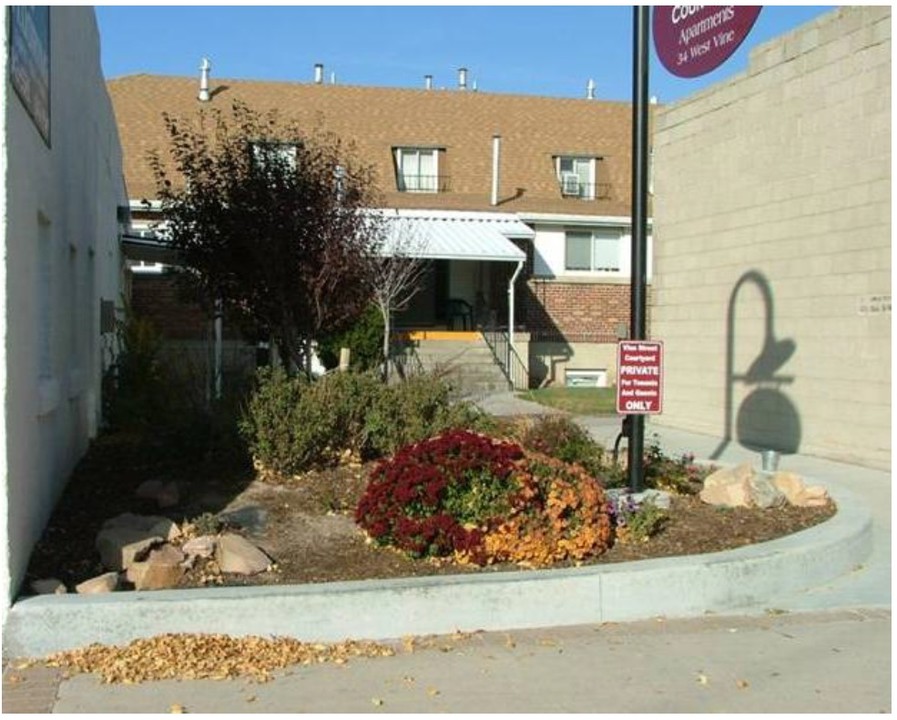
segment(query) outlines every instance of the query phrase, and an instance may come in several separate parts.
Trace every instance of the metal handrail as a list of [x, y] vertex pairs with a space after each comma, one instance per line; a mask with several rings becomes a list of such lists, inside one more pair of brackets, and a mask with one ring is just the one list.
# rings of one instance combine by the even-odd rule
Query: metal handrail
[[526, 390], [529, 386], [529, 376], [528, 369], [511, 343], [508, 332], [502, 329], [492, 328], [483, 328], [481, 334], [508, 382], [510, 389], [519, 390]]

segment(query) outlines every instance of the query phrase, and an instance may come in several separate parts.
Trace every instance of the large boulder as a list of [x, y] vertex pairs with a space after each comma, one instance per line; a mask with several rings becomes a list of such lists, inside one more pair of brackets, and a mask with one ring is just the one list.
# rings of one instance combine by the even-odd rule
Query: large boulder
[[706, 478], [700, 496], [701, 500], [709, 504], [730, 507], [755, 507], [764, 508], [777, 507], [786, 503], [786, 497], [766, 475], [756, 473], [750, 463], [744, 463], [733, 468], [723, 468], [716, 471]]
[[773, 475], [772, 482], [785, 496], [791, 505], [803, 507], [825, 506], [830, 500], [826, 489], [821, 486], [807, 486], [801, 476], [791, 472], [779, 471]]
[[267, 570], [272, 561], [265, 553], [243, 537], [232, 533], [228, 533], [219, 537], [216, 548], [216, 560], [221, 572], [253, 575]]
[[732, 468], [721, 468], [715, 471], [706, 478], [699, 496], [703, 502], [713, 505], [719, 505], [731, 507], [747, 506], [750, 498], [750, 479], [753, 474], [753, 468], [746, 463]]

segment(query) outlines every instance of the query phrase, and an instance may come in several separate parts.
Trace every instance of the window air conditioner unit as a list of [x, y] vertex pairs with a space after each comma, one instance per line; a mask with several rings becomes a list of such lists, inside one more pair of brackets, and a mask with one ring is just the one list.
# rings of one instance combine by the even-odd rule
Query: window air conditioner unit
[[561, 185], [562, 195], [567, 196], [578, 196], [580, 193], [580, 183], [578, 175], [574, 173], [563, 173], [561, 179]]

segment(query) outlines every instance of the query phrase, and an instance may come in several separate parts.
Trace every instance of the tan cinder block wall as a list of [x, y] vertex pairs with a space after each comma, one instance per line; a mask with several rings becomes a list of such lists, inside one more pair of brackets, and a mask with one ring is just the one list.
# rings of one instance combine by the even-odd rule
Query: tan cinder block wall
[[891, 32], [890, 7], [843, 7], [753, 51], [747, 72], [665, 109], [659, 116], [655, 142], [655, 260], [652, 337], [665, 341], [665, 408], [657, 423], [724, 437], [728, 427], [733, 441], [752, 447], [772, 447], [880, 467], [890, 467], [891, 411], [891, 186], [890, 182]]

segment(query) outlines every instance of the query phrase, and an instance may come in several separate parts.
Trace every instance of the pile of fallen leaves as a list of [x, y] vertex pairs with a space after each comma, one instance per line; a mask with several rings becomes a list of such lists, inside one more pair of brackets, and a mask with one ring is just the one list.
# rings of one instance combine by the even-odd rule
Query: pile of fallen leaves
[[367, 641], [347, 641], [332, 644], [304, 643], [291, 638], [235, 637], [218, 634], [165, 634], [145, 639], [136, 639], [124, 647], [95, 644], [82, 648], [52, 654], [43, 661], [46, 665], [72, 672], [96, 673], [106, 683], [132, 684], [163, 679], [210, 679], [221, 680], [238, 677], [250, 677], [259, 683], [271, 680], [271, 672], [292, 665], [307, 665], [329, 662], [343, 665], [351, 658], [393, 656], [396, 650], [389, 646]]

